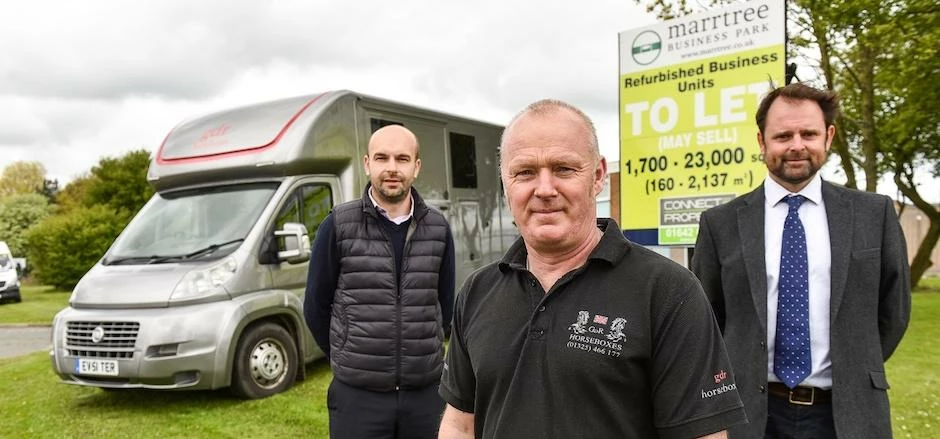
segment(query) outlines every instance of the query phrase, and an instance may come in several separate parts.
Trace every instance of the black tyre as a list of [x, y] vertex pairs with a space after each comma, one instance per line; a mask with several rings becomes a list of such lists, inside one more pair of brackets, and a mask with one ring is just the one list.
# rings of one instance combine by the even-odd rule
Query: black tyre
[[249, 399], [264, 398], [283, 391], [291, 386], [297, 374], [298, 360], [297, 348], [292, 337], [282, 326], [272, 323], [263, 323], [247, 328], [238, 343], [234, 359], [231, 390], [236, 396]]

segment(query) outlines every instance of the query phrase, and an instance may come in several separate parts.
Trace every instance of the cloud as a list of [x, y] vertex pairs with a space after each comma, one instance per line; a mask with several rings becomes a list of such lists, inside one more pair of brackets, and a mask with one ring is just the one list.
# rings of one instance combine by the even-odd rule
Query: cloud
[[504, 123], [528, 103], [548, 97], [566, 100], [584, 110], [595, 121], [602, 153], [613, 161], [619, 156], [618, 91], [618, 32], [656, 22], [635, 3], [621, 0], [593, 0], [587, 3], [556, 0], [445, 2], [428, 0], [323, 2], [300, 1], [252, 2], [167, 0], [66, 2], [49, 0], [31, 0], [6, 9], [0, 20], [0, 109], [0, 168], [20, 159], [42, 161], [50, 176], [64, 183], [90, 170], [101, 158], [143, 148], [155, 152], [168, 132], [185, 118], [242, 105], [336, 89], [346, 89], [495, 123]]

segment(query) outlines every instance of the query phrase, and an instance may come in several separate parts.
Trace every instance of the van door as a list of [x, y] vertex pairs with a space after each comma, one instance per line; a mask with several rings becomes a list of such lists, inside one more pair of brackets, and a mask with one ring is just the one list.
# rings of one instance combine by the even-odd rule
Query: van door
[[[338, 179], [330, 177], [315, 177], [303, 179], [297, 182], [281, 203], [269, 236], [273, 234], [273, 230], [282, 230], [285, 223], [292, 222], [304, 224], [307, 229], [309, 240], [312, 242], [320, 225], [332, 209], [338, 189]], [[309, 263], [291, 264], [287, 262], [279, 262], [271, 267], [272, 288], [290, 290], [303, 300]]]
[[[451, 130], [448, 134], [448, 164], [452, 197], [453, 215], [456, 219], [453, 224], [457, 246], [456, 261], [458, 270], [457, 279], [463, 279], [485, 263], [499, 257], [501, 244], [492, 249], [493, 243], [488, 238], [492, 231], [493, 197], [499, 195], [490, 189], [498, 188], [499, 174], [483, 175], [480, 159], [485, 161], [486, 157], [479, 157], [478, 142], [482, 140], [468, 131], [458, 132]], [[489, 163], [489, 171], [497, 168], [496, 163]]]

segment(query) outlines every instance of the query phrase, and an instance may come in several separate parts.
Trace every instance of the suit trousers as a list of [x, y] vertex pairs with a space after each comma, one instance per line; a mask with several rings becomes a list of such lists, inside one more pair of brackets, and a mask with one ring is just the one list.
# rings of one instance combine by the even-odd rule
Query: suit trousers
[[793, 404], [783, 399], [773, 396], [768, 396], [768, 416], [764, 439], [836, 439], [832, 411], [831, 403], [818, 403], [811, 405], [805, 405]]
[[438, 394], [438, 383], [419, 389], [405, 389], [387, 392], [377, 392], [351, 386], [333, 378], [328, 390], [327, 403], [330, 417], [329, 421], [330, 435], [331, 439], [361, 439], [365, 438], [410, 439], [436, 438], [444, 408], [444, 402]]

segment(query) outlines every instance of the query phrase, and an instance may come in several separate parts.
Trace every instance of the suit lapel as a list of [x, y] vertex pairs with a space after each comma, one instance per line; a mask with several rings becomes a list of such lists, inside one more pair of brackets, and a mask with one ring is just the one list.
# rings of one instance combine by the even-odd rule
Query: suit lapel
[[826, 212], [829, 231], [831, 252], [830, 291], [830, 320], [835, 321], [836, 315], [844, 295], [850, 258], [853, 227], [854, 205], [844, 197], [845, 190], [827, 182], [823, 181], [822, 192]]
[[737, 210], [738, 229], [743, 258], [748, 279], [749, 288], [752, 295], [755, 311], [766, 330], [767, 296], [765, 258], [764, 225], [764, 189], [763, 184], [746, 196], [744, 205]]

